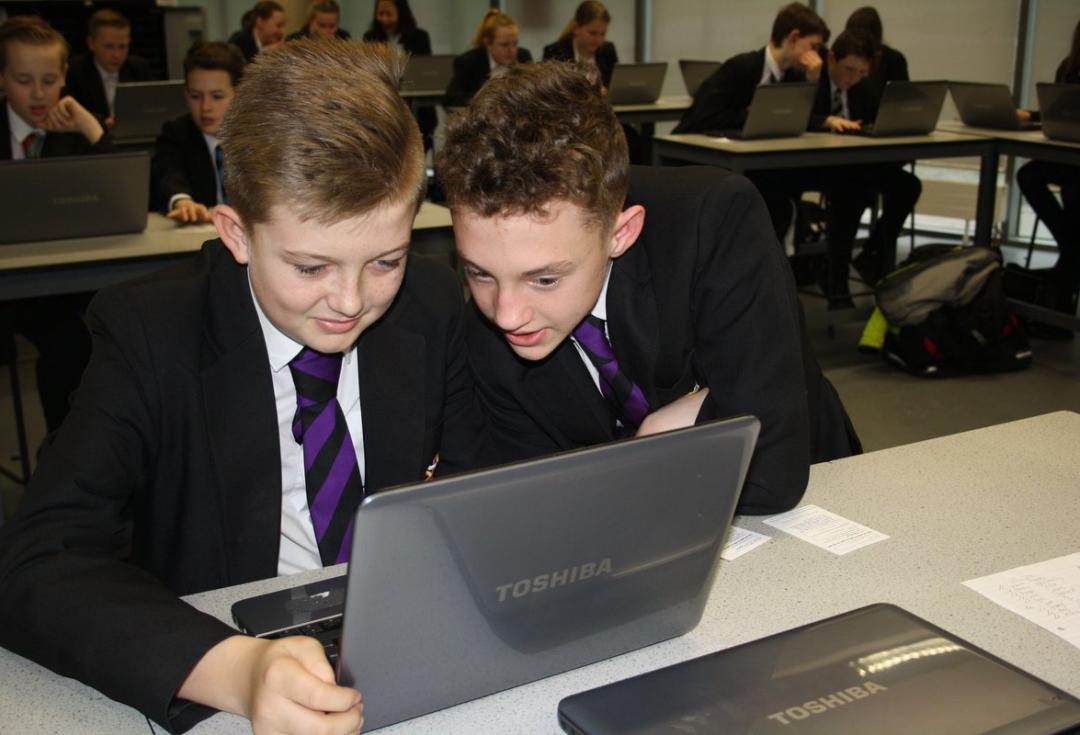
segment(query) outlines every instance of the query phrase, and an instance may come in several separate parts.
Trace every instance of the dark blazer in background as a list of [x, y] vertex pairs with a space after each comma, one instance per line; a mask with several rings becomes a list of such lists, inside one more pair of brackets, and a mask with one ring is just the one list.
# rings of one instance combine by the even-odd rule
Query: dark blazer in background
[[[613, 70], [618, 61], [616, 49], [612, 43], [606, 41], [598, 48], [594, 57], [605, 87], [609, 87]], [[545, 46], [543, 50], [543, 60], [553, 59], [564, 61], [574, 61], [573, 37], [570, 37]]]
[[178, 194], [188, 194], [198, 203], [211, 207], [217, 205], [217, 184], [215, 166], [203, 135], [189, 115], [185, 114], [164, 124], [161, 132], [156, 141], [151, 166], [151, 193], [152, 209], [167, 213], [170, 198]]
[[[401, 34], [399, 40], [401, 47], [412, 56], [428, 56], [432, 55], [432, 49], [429, 34], [421, 28], [417, 28], [410, 32]], [[437, 114], [434, 106], [412, 106], [424, 141], [425, 149], [431, 148], [433, 144], [433, 135], [437, 125]], [[363, 40], [367, 42], [388, 42], [388, 37], [380, 29], [374, 31], [370, 30], [364, 34]]]
[[229, 37], [228, 42], [238, 47], [242, 53], [246, 61], [249, 62], [256, 56], [259, 50], [252, 31], [246, 30], [240, 30], [235, 32]]
[[[91, 55], [87, 54], [72, 59], [68, 68], [64, 93], [72, 96], [88, 110], [103, 119], [111, 115], [103, 82]], [[140, 57], [129, 55], [126, 61], [119, 69], [118, 76], [120, 83], [150, 81], [154, 78], [149, 63]]]
[[[314, 37], [307, 26], [305, 26], [297, 31], [286, 36], [285, 41], [293, 41], [305, 38]], [[342, 40], [349, 40], [351, 36], [348, 31], [339, 28], [335, 33], [335, 37]]]
[[[760, 83], [764, 73], [766, 48], [740, 54], [730, 58], [701, 85], [690, 109], [685, 113], [673, 133], [687, 133], [739, 129], [744, 126], [755, 89]], [[780, 82], [802, 82], [807, 80], [802, 71], [793, 68], [786, 71]]]
[[869, 89], [875, 100], [880, 100], [882, 94], [887, 83], [891, 81], [910, 81], [907, 60], [903, 53], [898, 50], [883, 44], [878, 62], [872, 67], [871, 72], [866, 81]]
[[[145, 279], [101, 291], [89, 310], [95, 350], [71, 412], [39, 466], [19, 510], [0, 531], [0, 645], [83, 682], [177, 730], [211, 714], [209, 709], [173, 699], [180, 685], [204, 653], [236, 630], [180, 601], [177, 596], [276, 576], [280, 541], [281, 479], [277, 413], [266, 348], [246, 274], [219, 241], [210, 241], [189, 262]], [[453, 271], [433, 261], [413, 256], [397, 299], [384, 317], [361, 336], [358, 346], [367, 492], [421, 479], [437, 451], [440, 455], [439, 474], [480, 464], [482, 426], [465, 360], [462, 290]]]
[[[488, 52], [486, 46], [479, 46], [455, 57], [453, 75], [449, 83], [444, 100], [444, 107], [465, 107], [489, 78], [491, 70]], [[519, 47], [517, 54], [517, 63], [527, 63], [532, 61], [531, 53], [527, 49]]]
[[[621, 369], [642, 389], [652, 408], [663, 407], [699, 386], [711, 388], [697, 421], [752, 413], [762, 421], [762, 430], [738, 508], [741, 513], [773, 513], [795, 506], [805, 492], [809, 463], [846, 456], [861, 450], [836, 391], [821, 372], [806, 337], [791, 271], [775, 238], [760, 197], [748, 180], [716, 169], [700, 167], [634, 167], [627, 205], [642, 204], [646, 210], [644, 230], [636, 243], [612, 265], [607, 301], [608, 327]], [[493, 434], [506, 461], [615, 440], [614, 418], [569, 338], [547, 358], [536, 363], [518, 358], [498, 331], [474, 308], [467, 324], [469, 358], [482, 400], [491, 415]]]

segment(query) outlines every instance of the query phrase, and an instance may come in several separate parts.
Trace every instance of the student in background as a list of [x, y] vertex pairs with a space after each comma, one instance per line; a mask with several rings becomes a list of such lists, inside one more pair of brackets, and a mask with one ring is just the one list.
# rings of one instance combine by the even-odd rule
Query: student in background
[[[419, 28], [407, 0], [375, 0], [371, 25], [363, 37], [363, 41], [392, 43], [400, 47], [411, 56], [428, 56], [433, 54], [429, 34], [424, 29]], [[437, 125], [437, 115], [433, 106], [424, 106], [414, 109], [424, 142], [425, 150], [432, 149], [434, 132]]]
[[487, 12], [481, 22], [472, 43], [473, 48], [455, 58], [453, 75], [449, 83], [444, 102], [445, 107], [464, 107], [489, 78], [499, 75], [516, 63], [527, 63], [533, 61], [530, 52], [518, 46], [519, 26], [512, 17], [493, 8]]
[[249, 63], [261, 50], [279, 45], [285, 40], [286, 15], [283, 6], [274, 0], [259, 0], [252, 9], [244, 13], [242, 20], [242, 28], [227, 39], [239, 48]]
[[287, 36], [286, 40], [291, 41], [309, 37], [329, 38], [334, 37], [345, 40], [350, 39], [350, 34], [339, 27], [341, 9], [337, 0], [314, 0], [310, 4], [307, 23], [299, 30]]
[[[289, 43], [247, 68], [221, 132], [227, 155], [226, 185], [234, 203], [213, 210], [219, 236], [185, 264], [100, 292], [89, 310], [94, 352], [70, 415], [35, 475], [17, 513], [0, 530], [0, 645], [92, 686], [179, 733], [220, 708], [250, 718], [254, 732], [355, 733], [362, 723], [360, 694], [337, 684], [321, 645], [314, 638], [255, 639], [187, 605], [178, 596], [341, 562], [349, 552], [350, 520], [362, 497], [399, 483], [422, 480], [437, 456], [439, 474], [476, 466], [484, 434], [466, 363], [462, 288], [452, 270], [427, 258], [407, 259], [413, 221], [424, 192], [425, 168], [419, 130], [396, 88], [403, 62], [398, 50], [322, 38]], [[333, 474], [317, 455], [338, 457]]]
[[[19, 160], [31, 158], [92, 154], [111, 150], [104, 128], [95, 116], [70, 96], [61, 96], [67, 66], [68, 48], [62, 36], [41, 19], [33, 16], [14, 16], [0, 25], [0, 73], [5, 99], [0, 120], [0, 160]], [[83, 296], [38, 298], [7, 302], [0, 306], [0, 320], [28, 339], [38, 350], [36, 370], [38, 390], [47, 428], [50, 433], [59, 428], [69, 409], [69, 397], [77, 386], [88, 359], [90, 347], [89, 335], [78, 312]]]
[[573, 17], [557, 41], [544, 47], [543, 52], [543, 60], [553, 59], [576, 62], [594, 66], [599, 70], [605, 91], [610, 85], [613, 68], [619, 62], [614, 44], [606, 40], [606, 34], [612, 18], [605, 6], [596, 0], [585, 0], [577, 8]]
[[211, 222], [211, 208], [227, 201], [223, 185], [224, 157], [218, 136], [222, 121], [233, 99], [245, 65], [244, 58], [236, 46], [222, 42], [197, 43], [189, 51], [184, 60], [185, 86], [184, 91], [189, 113], [164, 124], [156, 143], [151, 170], [152, 198], [155, 208], [181, 224]]
[[149, 81], [153, 78], [149, 63], [144, 59], [130, 54], [131, 26], [127, 18], [114, 10], [100, 9], [90, 16], [86, 41], [89, 53], [72, 59], [67, 73], [65, 92], [73, 97], [88, 110], [97, 115], [111, 128], [115, 122], [115, 100], [118, 83]]
[[871, 68], [868, 83], [876, 99], [880, 99], [886, 84], [891, 81], [909, 81], [908, 65], [905, 56], [899, 51], [885, 44], [883, 40], [883, 26], [880, 16], [873, 6], [864, 6], [852, 12], [847, 20], [845, 28], [849, 30], [860, 30], [870, 35], [879, 49], [878, 54]]
[[516, 67], [484, 87], [461, 115], [452, 118], [436, 162], [447, 191], [459, 256], [475, 306], [467, 325], [469, 359], [504, 459], [523, 458], [745, 413], [759, 417], [763, 428], [738, 508], [744, 513], [771, 513], [794, 507], [805, 490], [810, 462], [851, 455], [860, 447], [834, 388], [824, 379], [806, 339], [791, 273], [776, 243], [761, 199], [745, 179], [710, 167], [629, 167], [622, 127], [581, 70], [567, 64]]

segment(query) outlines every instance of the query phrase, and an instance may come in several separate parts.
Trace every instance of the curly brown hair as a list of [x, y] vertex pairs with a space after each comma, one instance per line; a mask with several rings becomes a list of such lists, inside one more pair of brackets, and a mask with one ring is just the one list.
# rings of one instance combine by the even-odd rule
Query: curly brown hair
[[591, 225], [609, 228], [623, 205], [629, 185], [629, 157], [624, 133], [610, 106], [602, 99], [588, 70], [571, 63], [549, 61], [541, 64], [517, 65], [485, 84], [465, 110], [449, 119], [445, 142], [437, 157], [436, 169], [444, 187], [450, 209], [467, 209], [484, 217], [525, 214], [547, 216], [547, 204], [568, 200], [583, 209]]

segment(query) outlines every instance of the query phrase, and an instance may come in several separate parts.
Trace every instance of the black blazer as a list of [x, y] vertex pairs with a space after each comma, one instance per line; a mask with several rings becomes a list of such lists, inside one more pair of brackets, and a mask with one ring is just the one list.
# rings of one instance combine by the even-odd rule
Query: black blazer
[[[421, 28], [417, 28], [409, 32], [403, 32], [400, 36], [400, 44], [405, 51], [413, 55], [432, 55], [432, 49], [429, 34]], [[388, 42], [388, 37], [380, 28], [370, 29], [363, 35], [363, 40], [367, 42]]]
[[252, 31], [248, 30], [240, 30], [235, 32], [229, 37], [228, 42], [238, 47], [242, 53], [246, 61], [249, 62], [256, 56], [259, 50]]
[[870, 75], [865, 81], [869, 91], [875, 101], [875, 105], [879, 102], [887, 83], [891, 81], [910, 81], [907, 60], [903, 53], [898, 50], [883, 44], [876, 64], [872, 67]]
[[[699, 386], [711, 388], [697, 421], [751, 413], [762, 421], [762, 430], [739, 505], [740, 513], [774, 513], [795, 506], [806, 488], [809, 463], [858, 453], [860, 446], [835, 390], [821, 372], [809, 346], [790, 268], [779, 246], [761, 197], [747, 179], [706, 167], [634, 167], [627, 205], [642, 204], [646, 210], [644, 229], [638, 241], [612, 265], [607, 301], [608, 326], [620, 367], [642, 389], [652, 408], [662, 407]], [[610, 441], [617, 437], [611, 413], [569, 338], [542, 362], [518, 359], [500, 334], [474, 308], [467, 325], [469, 357], [480, 394], [493, 422], [493, 432], [504, 459], [511, 460]]]
[[[293, 41], [314, 36], [313, 35], [307, 26], [303, 26], [300, 30], [286, 36], [286, 41]], [[335, 34], [335, 38], [343, 40], [349, 40], [352, 36], [348, 33], [349, 32], [339, 28]]]
[[[737, 55], [725, 61], [719, 69], [703, 82], [689, 110], [685, 113], [673, 133], [689, 133], [736, 129], [740, 129], [744, 126], [755, 89], [760, 83], [765, 67], [766, 48]], [[781, 82], [806, 81], [805, 73], [793, 68], [785, 72]]]
[[[93, 61], [92, 55], [88, 54], [72, 59], [68, 69], [64, 93], [72, 96], [88, 110], [103, 119], [111, 115], [103, 82]], [[120, 83], [148, 81], [152, 80], [153, 76], [149, 63], [140, 57], [130, 55], [117, 73]]]
[[188, 194], [198, 203], [211, 207], [217, 204], [217, 184], [215, 166], [203, 135], [189, 115], [185, 114], [164, 124], [156, 141], [151, 166], [151, 194], [152, 208], [158, 211], [167, 212], [170, 198], [177, 194]]
[[[852, 86], [847, 92], [850, 119], [870, 123], [875, 121], [880, 98], [875, 95], [868, 78]], [[809, 130], [825, 130], [825, 119], [831, 114], [832, 102], [831, 80], [827, 60], [822, 66], [813, 108], [809, 125]]]
[[[180, 685], [206, 651], [236, 630], [188, 606], [176, 596], [276, 576], [280, 535], [281, 482], [277, 415], [266, 347], [248, 285], [247, 273], [218, 241], [211, 241], [189, 262], [146, 279], [100, 291], [88, 314], [95, 348], [72, 409], [42, 461], [18, 511], [0, 531], [0, 645], [83, 682], [180, 731], [211, 711], [173, 698]], [[460, 284], [452, 271], [433, 261], [414, 255], [398, 297], [386, 315], [359, 338], [359, 363], [368, 492], [420, 479], [437, 451], [441, 473], [478, 465], [482, 430], [467, 368], [462, 327], [464, 305]]]
[[[95, 144], [91, 145], [87, 139], [80, 133], [47, 133], [41, 152], [41, 157], [55, 157], [94, 154], [111, 152], [115, 150], [111, 142], [111, 137], [107, 130], [101, 139]], [[0, 142], [0, 160], [11, 160], [10, 138], [11, 134], [7, 109], [6, 99], [0, 96]]]
[[[479, 46], [456, 57], [454, 61], [454, 70], [444, 98], [444, 107], [466, 107], [476, 93], [490, 77], [490, 64], [487, 47]], [[533, 60], [528, 49], [518, 47], [517, 63], [528, 63]]]
[[[613, 70], [618, 61], [616, 50], [612, 42], [604, 42], [597, 50], [595, 57], [596, 65], [600, 72], [605, 87], [609, 87]], [[544, 47], [542, 60], [554, 59], [564, 61], [574, 61], [573, 37], [557, 41]]]

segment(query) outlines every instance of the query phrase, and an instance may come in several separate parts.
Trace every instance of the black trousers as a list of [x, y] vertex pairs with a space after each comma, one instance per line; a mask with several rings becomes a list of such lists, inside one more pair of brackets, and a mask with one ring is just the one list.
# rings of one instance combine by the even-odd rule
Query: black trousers
[[[1058, 249], [1058, 259], [1053, 268], [1053, 274], [1063, 300], [1062, 307], [1068, 311], [1080, 286], [1080, 168], [1061, 164], [1033, 160], [1022, 166], [1017, 173], [1017, 181], [1024, 196], [1041, 221], [1047, 226], [1057, 243]], [[1050, 185], [1057, 185], [1062, 193], [1060, 203], [1050, 189]]]

